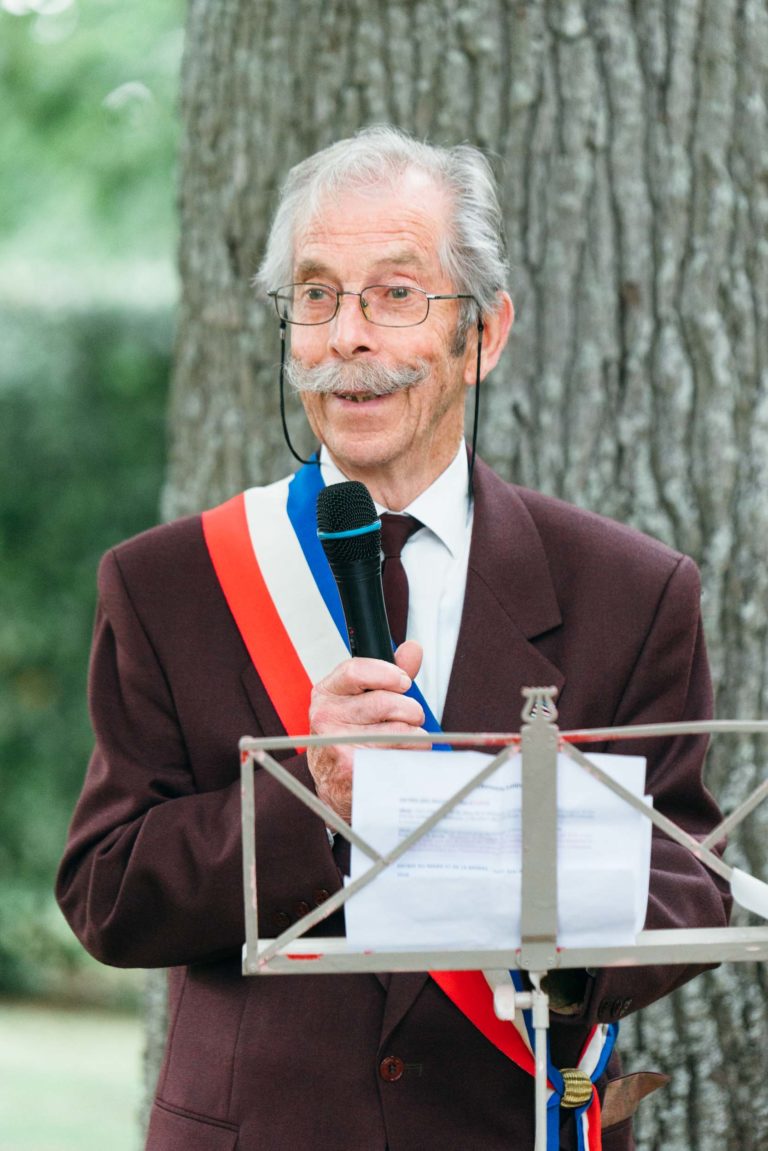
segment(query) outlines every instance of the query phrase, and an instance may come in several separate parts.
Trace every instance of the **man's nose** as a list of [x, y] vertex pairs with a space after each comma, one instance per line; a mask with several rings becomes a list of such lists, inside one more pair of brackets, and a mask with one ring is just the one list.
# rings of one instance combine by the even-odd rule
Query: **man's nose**
[[358, 293], [346, 292], [340, 294], [338, 311], [329, 324], [329, 346], [341, 357], [346, 359], [365, 352], [375, 350], [376, 336], [376, 327], [365, 318], [361, 305], [361, 298]]

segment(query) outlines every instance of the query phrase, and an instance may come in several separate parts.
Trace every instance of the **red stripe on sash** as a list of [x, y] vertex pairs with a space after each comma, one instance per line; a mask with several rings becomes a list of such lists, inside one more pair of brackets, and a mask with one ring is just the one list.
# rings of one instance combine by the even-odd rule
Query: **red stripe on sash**
[[[587, 1137], [588, 1151], [602, 1151], [601, 1128], [601, 1107], [597, 1089], [593, 1082], [592, 1099], [586, 1110], [586, 1115], [588, 1122], [588, 1132]], [[598, 1025], [594, 1025], [591, 1029], [581, 1051], [577, 1065], [580, 1067], [594, 1038]]]
[[481, 971], [430, 971], [431, 977], [458, 1008], [490, 1042], [528, 1074], [535, 1076], [535, 1062], [531, 1052], [512, 1023], [499, 1019], [494, 1010], [493, 993]]
[[590, 1030], [582, 1046], [579, 1057], [579, 1065], [586, 1055], [590, 1045], [591, 1044], [597, 1030], [597, 1025], [593, 1025]]
[[601, 1126], [601, 1107], [597, 1088], [593, 1085], [593, 1094], [592, 1101], [587, 1109], [587, 1113], [589, 1125], [588, 1132], [588, 1137], [589, 1151], [602, 1151]]
[[244, 495], [240, 494], [223, 504], [202, 514], [204, 538], [222, 591], [254, 665], [287, 733], [297, 735], [307, 733], [310, 697], [312, 685], [273, 603], [251, 544], [245, 509]]

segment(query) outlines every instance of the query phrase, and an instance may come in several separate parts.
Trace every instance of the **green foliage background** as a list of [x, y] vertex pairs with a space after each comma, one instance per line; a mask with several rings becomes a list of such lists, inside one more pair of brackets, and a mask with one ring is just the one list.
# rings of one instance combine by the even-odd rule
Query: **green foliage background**
[[109, 259], [125, 265], [161, 252], [167, 263], [174, 236], [174, 173], [177, 126], [175, 103], [183, 33], [183, 0], [57, 0], [0, 0], [0, 91], [3, 113], [0, 135], [0, 253], [6, 266], [10, 260], [65, 261], [76, 281], [83, 267], [93, 283], [93, 265]]
[[91, 745], [84, 689], [99, 557], [113, 543], [155, 522], [163, 467], [165, 400], [170, 361], [175, 293], [174, 167], [177, 129], [175, 98], [182, 40], [182, 0], [156, 4], [107, 0], [0, 0], [0, 304], [0, 859], [0, 993], [96, 994], [101, 984], [58, 914], [51, 893], [53, 876]]

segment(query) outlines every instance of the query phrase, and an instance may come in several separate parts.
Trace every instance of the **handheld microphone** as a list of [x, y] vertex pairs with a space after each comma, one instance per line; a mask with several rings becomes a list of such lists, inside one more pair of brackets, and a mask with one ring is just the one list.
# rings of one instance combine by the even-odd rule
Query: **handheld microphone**
[[393, 647], [385, 608], [381, 575], [381, 527], [372, 498], [365, 485], [357, 481], [349, 481], [325, 487], [319, 494], [317, 501], [317, 533], [338, 588], [348, 632], [351, 655], [376, 658], [394, 663]]

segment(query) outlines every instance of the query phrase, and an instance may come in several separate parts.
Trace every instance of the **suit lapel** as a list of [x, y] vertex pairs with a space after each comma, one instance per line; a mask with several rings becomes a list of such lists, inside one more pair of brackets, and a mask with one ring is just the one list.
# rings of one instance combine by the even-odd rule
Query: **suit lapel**
[[501, 480], [478, 459], [475, 471], [475, 513], [461, 626], [441, 725], [445, 731], [519, 731], [523, 702], [521, 693], [524, 686], [563, 686], [564, 676], [530, 641], [561, 624], [561, 616], [542, 542], [526, 507], [515, 489]]
[[[519, 731], [523, 686], [564, 686], [564, 674], [539, 652], [531, 641], [561, 624], [561, 616], [542, 542], [528, 511], [518, 493], [478, 459], [475, 470], [475, 513], [460, 631], [442, 721], [444, 731]], [[429, 977], [425, 972], [392, 976], [387, 996], [381, 1039], [383, 1045], [413, 1004]]]
[[[243, 688], [256, 718], [260, 731], [265, 735], [282, 736], [286, 734], [285, 728], [252, 662], [248, 658], [248, 662], [244, 667], [240, 677]], [[275, 758], [281, 758], [281, 754], [276, 754]]]

